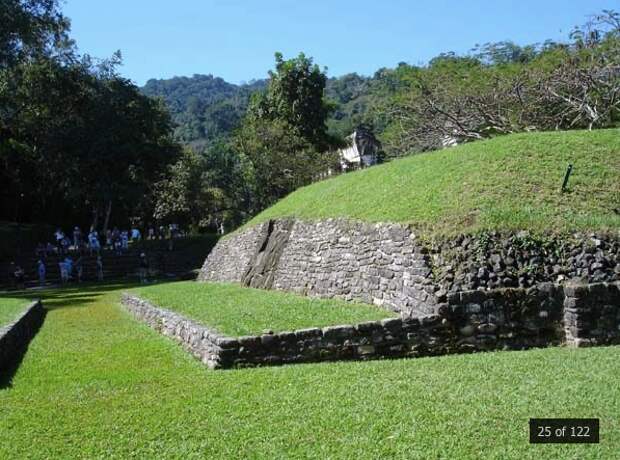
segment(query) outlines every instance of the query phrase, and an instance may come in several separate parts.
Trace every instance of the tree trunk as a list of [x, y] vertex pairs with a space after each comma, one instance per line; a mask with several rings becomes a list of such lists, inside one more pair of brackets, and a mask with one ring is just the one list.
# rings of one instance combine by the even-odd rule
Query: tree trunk
[[103, 233], [101, 234], [105, 235], [107, 231], [112, 208], [112, 200], [109, 200], [107, 206], [104, 222], [103, 231]]

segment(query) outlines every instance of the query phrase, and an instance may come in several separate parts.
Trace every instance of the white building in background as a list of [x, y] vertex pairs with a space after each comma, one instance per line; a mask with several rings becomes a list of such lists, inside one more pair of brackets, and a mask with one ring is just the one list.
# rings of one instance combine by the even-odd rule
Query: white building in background
[[358, 128], [348, 138], [350, 146], [338, 151], [341, 167], [343, 171], [371, 166], [377, 164], [378, 158], [378, 154], [381, 148], [381, 145], [372, 132]]

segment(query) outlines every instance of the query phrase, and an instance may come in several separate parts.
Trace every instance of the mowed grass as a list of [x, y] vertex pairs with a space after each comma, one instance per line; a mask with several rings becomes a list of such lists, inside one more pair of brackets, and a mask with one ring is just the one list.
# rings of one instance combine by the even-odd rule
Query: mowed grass
[[332, 325], [351, 324], [397, 316], [380, 308], [364, 304], [339, 300], [316, 299], [283, 292], [246, 288], [234, 284], [218, 283], [200, 283], [192, 281], [186, 281], [145, 287], [133, 290], [135, 294], [159, 306], [179, 313], [229, 336], [258, 335], [267, 330], [278, 332], [314, 327], [320, 327]]
[[[562, 232], [593, 229], [604, 230], [620, 228], [620, 129], [607, 130], [531, 133], [510, 135], [413, 156], [319, 182], [296, 191], [255, 217], [247, 226], [278, 217], [296, 217], [305, 219], [346, 218], [368, 221], [397, 222], [411, 224], [430, 235], [446, 235], [483, 230], [503, 230], [528, 229], [537, 232]], [[574, 165], [566, 193], [559, 192], [569, 163]]]
[[4, 296], [0, 296], [0, 328], [15, 320], [29, 305], [32, 302], [23, 298], [15, 298]]
[[[169, 339], [134, 320], [117, 305], [123, 285], [81, 290], [70, 289], [43, 294], [51, 310], [12, 381], [0, 389], [0, 458], [242, 458], [423, 459], [436, 458], [557, 459], [616, 458], [620, 448], [620, 406], [617, 378], [620, 373], [620, 347], [578, 349], [555, 348], [522, 352], [503, 352], [405, 360], [313, 364], [226, 371], [209, 371]], [[601, 417], [601, 443], [597, 445], [529, 445], [528, 440], [529, 417]]]

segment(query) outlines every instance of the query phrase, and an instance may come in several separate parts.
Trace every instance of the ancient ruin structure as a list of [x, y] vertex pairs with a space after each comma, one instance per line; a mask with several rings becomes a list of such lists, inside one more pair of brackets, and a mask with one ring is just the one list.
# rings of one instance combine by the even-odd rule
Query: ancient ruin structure
[[[403, 225], [362, 223], [336, 219], [312, 222], [289, 219], [268, 221], [240, 231], [220, 241], [206, 260], [198, 280], [236, 282], [246, 286], [290, 291], [304, 295], [335, 298], [371, 303], [400, 313], [400, 321], [386, 320], [371, 324], [343, 326], [337, 331], [316, 329], [312, 339], [284, 334], [261, 342], [261, 338], [248, 339], [245, 345], [236, 342], [227, 356], [233, 356], [222, 366], [271, 362], [291, 362], [326, 359], [362, 359], [370, 357], [430, 355], [492, 349], [517, 349], [558, 344], [574, 346], [620, 344], [620, 239], [618, 234], [586, 234], [538, 239], [526, 232], [490, 233], [463, 235], [443, 240], [427, 240]], [[250, 344], [255, 353], [247, 351]]]

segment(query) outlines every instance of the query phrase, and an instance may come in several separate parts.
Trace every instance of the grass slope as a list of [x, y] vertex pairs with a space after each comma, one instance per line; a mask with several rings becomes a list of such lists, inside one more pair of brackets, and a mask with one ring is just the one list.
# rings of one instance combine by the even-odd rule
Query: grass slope
[[0, 328], [11, 322], [16, 319], [21, 312], [23, 312], [30, 303], [30, 301], [22, 298], [0, 297]]
[[199, 283], [188, 281], [146, 287], [134, 290], [137, 295], [167, 309], [175, 311], [230, 336], [257, 335], [268, 329], [278, 332], [314, 327], [344, 324], [354, 324], [365, 321], [376, 320], [396, 316], [387, 311], [373, 306], [337, 300], [320, 300], [288, 293], [247, 288], [232, 284], [216, 283]]
[[[564, 231], [620, 228], [620, 129], [608, 130], [532, 133], [510, 135], [410, 157], [316, 183], [298, 190], [255, 217], [248, 225], [252, 225], [271, 218], [290, 216], [308, 219], [343, 217], [368, 221], [384, 221], [409, 223], [431, 234], [451, 234], [488, 229], [530, 229], [534, 231]], [[567, 193], [559, 193], [568, 163], [575, 165]]]
[[[68, 289], [43, 295], [51, 310], [9, 387], [0, 385], [0, 458], [326, 458], [479, 459], [616, 458], [620, 448], [620, 400], [617, 396], [617, 377], [620, 373], [620, 347], [577, 349], [558, 348], [520, 352], [504, 352], [406, 360], [314, 364], [227, 371], [209, 371], [170, 340], [130, 318], [118, 305], [119, 293], [123, 286], [82, 290]], [[597, 445], [532, 445], [528, 444], [528, 417], [589, 417], [601, 417], [601, 443]]]

